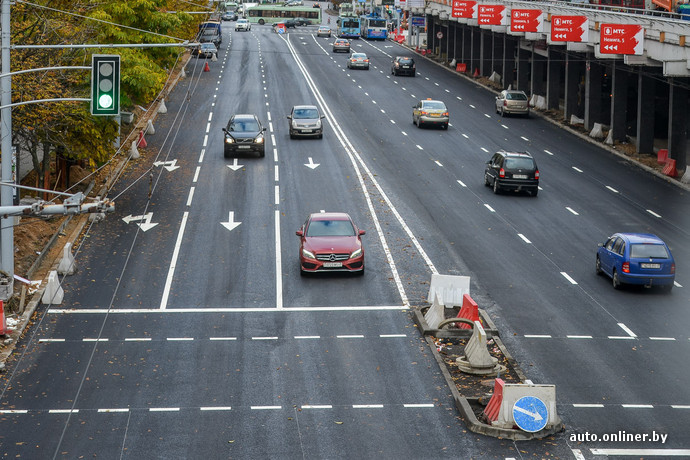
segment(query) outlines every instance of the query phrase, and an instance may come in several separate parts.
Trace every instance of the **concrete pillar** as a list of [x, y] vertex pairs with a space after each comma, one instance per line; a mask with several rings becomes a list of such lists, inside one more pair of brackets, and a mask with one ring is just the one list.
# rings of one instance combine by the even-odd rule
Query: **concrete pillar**
[[626, 140], [627, 122], [627, 106], [628, 82], [629, 74], [623, 70], [622, 63], [617, 63], [615, 60], [612, 64], [611, 81], [612, 79], [611, 116], [610, 120], [611, 136], [611, 140], [620, 142]]
[[493, 49], [492, 50], [492, 70], [500, 74], [503, 80], [505, 77], [503, 71], [503, 58], [504, 54], [505, 38], [506, 34], [498, 34], [492, 32]]
[[572, 115], [578, 116], [579, 85], [581, 80], [581, 75], [583, 68], [583, 61], [578, 57], [566, 52], [565, 73], [565, 90], [564, 121], [569, 122]]
[[536, 53], [533, 50], [532, 55], [531, 79], [530, 83], [531, 95], [539, 95], [544, 96], [546, 92], [545, 82], [546, 80], [546, 58], [540, 54]]
[[480, 29], [479, 33], [481, 38], [480, 43], [480, 76], [490, 76], [492, 68], [492, 64], [491, 60], [493, 48], [492, 40], [492, 33], [484, 31]]
[[669, 158], [676, 159], [676, 169], [681, 170], [686, 169], [687, 161], [688, 109], [688, 96], [689, 92], [686, 85], [682, 85], [679, 78], [669, 78], [669, 117], [668, 140], [668, 148]]
[[547, 76], [546, 99], [547, 109], [559, 110], [559, 98], [561, 90], [561, 71], [563, 54], [559, 52], [553, 47], [549, 47], [547, 62]]
[[475, 69], [479, 69], [479, 70], [481, 76], [481, 71], [480, 67], [481, 63], [481, 48], [482, 36], [480, 28], [471, 27], [472, 42], [471, 65], [468, 70], [473, 74], [474, 74]]
[[514, 84], [515, 74], [515, 63], [516, 41], [508, 36], [507, 34], [503, 34], [504, 46], [502, 64], [503, 89], [505, 89]]
[[530, 91], [528, 78], [530, 73], [530, 52], [521, 48], [518, 43], [518, 48], [517, 79], [517, 85], [515, 89], [519, 89], [528, 93]]
[[637, 153], [654, 154], [653, 146], [654, 140], [655, 87], [656, 83], [654, 79], [643, 72], [644, 68], [638, 71], [637, 119], [636, 136], [636, 149]]
[[449, 30], [451, 31], [452, 43], [452, 55], [449, 55], [451, 62], [454, 58], [459, 63], [458, 48], [458, 23], [449, 23]]
[[602, 95], [601, 91], [602, 81], [602, 67], [597, 63], [595, 59], [588, 58], [586, 62], [585, 95], [585, 99], [584, 128], [588, 131], [593, 128], [594, 123], [601, 123], [601, 101]]
[[471, 74], [472, 70], [472, 29], [463, 24], [462, 29], [462, 62], [467, 65], [467, 71]]

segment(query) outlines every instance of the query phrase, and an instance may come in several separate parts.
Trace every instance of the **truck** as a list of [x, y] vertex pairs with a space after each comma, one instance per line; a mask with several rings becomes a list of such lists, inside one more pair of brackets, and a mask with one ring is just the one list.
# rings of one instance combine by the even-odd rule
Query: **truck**
[[199, 30], [198, 39], [199, 43], [203, 43], [210, 42], [214, 44], [219, 49], [222, 41], [221, 26], [220, 21], [207, 21], [199, 24]]

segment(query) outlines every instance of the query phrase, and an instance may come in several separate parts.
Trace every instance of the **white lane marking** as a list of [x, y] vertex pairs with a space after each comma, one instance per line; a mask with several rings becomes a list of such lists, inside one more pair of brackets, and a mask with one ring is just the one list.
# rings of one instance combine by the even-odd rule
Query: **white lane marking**
[[210, 112], [209, 115], [208, 120], [206, 121], [211, 122], [213, 118], [213, 112]]
[[124, 308], [120, 309], [92, 309], [84, 310], [62, 309], [50, 309], [47, 313], [58, 314], [132, 314], [140, 313], [144, 314], [159, 313], [236, 313], [279, 312], [289, 311], [300, 312], [327, 311], [364, 311], [409, 310], [409, 305], [395, 305], [393, 306], [346, 306], [324, 307], [287, 307], [283, 309], [269, 307], [265, 308], [252, 307], [246, 308], [239, 307], [221, 308], [180, 308], [160, 310], [147, 308], [137, 309]]
[[488, 204], [484, 204], [485, 207], [491, 212], [495, 212], [495, 210]]
[[294, 336], [294, 339], [320, 339], [320, 336], [316, 335], [312, 336]]
[[501, 125], [501, 126], [506, 129], [509, 129], [508, 126], [507, 126], [504, 124]]
[[194, 338], [190, 337], [169, 337], [165, 339], [168, 341], [194, 341]]
[[561, 275], [568, 280], [571, 284], [575, 285], [579, 284], [576, 281], [565, 272], [560, 272]]
[[208, 136], [207, 133], [204, 137], [202, 144], [203, 147], [207, 147], [208, 143]]
[[607, 185], [606, 188], [614, 193], [620, 193], [616, 189], [612, 187]]
[[273, 134], [270, 135], [271, 139], [272, 145], [276, 145], [275, 135]]
[[209, 340], [212, 341], [233, 341], [237, 340], [237, 337], [209, 337]]
[[466, 188], [468, 186], [460, 180], [457, 180], [457, 183], [461, 185], [461, 186]]
[[184, 213], [181, 223], [174, 249], [166, 280], [160, 305], [160, 309], [163, 310], [167, 308], [168, 299], [178, 258], [184, 232], [189, 213], [188, 211]]
[[168, 408], [161, 407], [157, 408], [153, 407], [148, 409], [151, 412], [177, 412], [181, 411], [179, 407], [166, 407]]
[[434, 404], [430, 403], [423, 403], [419, 404], [403, 404], [403, 407], [408, 408], [431, 408], [435, 407]]
[[279, 205], [280, 204], [280, 200], [279, 185], [275, 185], [274, 192], [274, 203], [275, 205]]
[[569, 207], [566, 207], [567, 210], [573, 214], [577, 216], [579, 215], [576, 211]]
[[207, 123], [206, 132], [207, 133], [211, 132], [210, 131], [211, 124], [209, 123]]
[[674, 285], [677, 287], [682, 288], [683, 286], [681, 284], [676, 281], [674, 281]]
[[456, 97], [457, 99], [461, 101], [463, 99], [461, 97], [457, 96]]
[[584, 173], [582, 172], [584, 171], [574, 166], [572, 166], [572, 170], [573, 169], [578, 172], [580, 173]]
[[676, 409], [690, 409], [690, 405], [671, 405], [671, 408]]
[[624, 336], [608, 336], [609, 339], [614, 340], [634, 340], [635, 338], [636, 337]]
[[43, 343], [58, 342], [65, 342], [65, 339], [39, 339], [39, 343]]
[[654, 408], [654, 406], [653, 405], [645, 404], [622, 404], [621, 406], [624, 408], [641, 408], [645, 409]]
[[636, 338], [637, 336], [636, 334], [623, 323], [617, 323], [619, 327], [625, 331], [630, 337]]
[[195, 187], [191, 187], [190, 190], [187, 201], [186, 206], [191, 206], [195, 190]]
[[531, 241], [522, 234], [520, 232], [518, 235], [525, 243], [530, 244], [531, 244]]
[[279, 166], [280, 165], [276, 164], [274, 170], [274, 180], [275, 182], [279, 182]]
[[251, 337], [251, 340], [278, 340], [278, 337], [276, 336], [255, 336]]
[[97, 410], [98, 413], [125, 413], [129, 412], [129, 408], [102, 408]]
[[336, 335], [336, 338], [346, 339], [351, 338], [364, 338], [364, 335]]
[[332, 409], [333, 406], [331, 405], [302, 405], [301, 408], [304, 409]]
[[274, 130], [273, 123], [269, 121], [269, 131], [272, 135], [274, 132]]
[[24, 410], [8, 409], [2, 409], [1, 411], [0, 409], [0, 414], [27, 414], [28, 412], [28, 410]]
[[578, 408], [603, 408], [606, 407], [602, 404], [573, 404], [573, 407]]
[[201, 150], [198, 162], [201, 163], [203, 162], [205, 154], [205, 149], [201, 149]]
[[274, 213], [275, 217], [275, 226], [274, 230], [275, 234], [275, 257], [276, 301], [276, 308], [279, 310], [283, 309], [283, 296], [282, 273], [282, 260], [281, 249], [280, 226], [280, 211], [276, 209]]
[[443, 164], [441, 163], [437, 160], [435, 160], [435, 162], [438, 166], [443, 167]]
[[577, 449], [571, 448], [571, 450], [576, 460], [586, 460], [585, 456], [582, 453], [580, 449]]
[[384, 338], [403, 338], [408, 336], [405, 334], [380, 334], [379, 337]]
[[477, 108], [473, 105], [471, 104], [468, 106], [471, 107], [473, 109]]
[[483, 147], [481, 147], [481, 150], [485, 152], [485, 153], [489, 153], [489, 150]]
[[391, 119], [390, 121], [392, 124], [396, 124], [396, 122], [395, 121]]
[[657, 341], [675, 341], [676, 339], [672, 337], [649, 337], [650, 340]]
[[690, 449], [632, 449], [610, 448], [593, 448], [591, 451], [593, 455], [616, 456], [632, 456], [640, 458], [644, 457], [657, 456], [665, 457], [676, 456], [690, 456]]
[[662, 216], [653, 211], [648, 209], [649, 210], [645, 210], [649, 213], [655, 217], [659, 218], [663, 217]]
[[420, 150], [424, 150], [422, 146], [421, 148], [421, 146], [417, 144], [416, 147]]
[[196, 183], [198, 180], [199, 175], [200, 171], [200, 166], [197, 166], [196, 169], [195, 174], [193, 179], [193, 183]]
[[269, 124], [272, 120], [271, 112], [269, 111], [267, 111], [267, 119], [269, 122]]
[[550, 335], [529, 335], [525, 334], [524, 337], [527, 338], [552, 338], [552, 336]]
[[553, 156], [554, 154], [548, 150], [544, 149], [546, 150], [543, 151], [549, 155]]
[[110, 340], [106, 338], [83, 338], [82, 341], [85, 342], [107, 342]]
[[52, 409], [54, 410], [49, 410], [48, 413], [53, 414], [64, 414], [75, 413], [79, 413], [79, 409]]
[[152, 341], [152, 338], [125, 338], [125, 342], [139, 342]]
[[278, 152], [277, 148], [274, 148], [273, 151], [274, 157], [274, 161], [277, 162], [278, 162]]
[[208, 406], [204, 407], [199, 407], [200, 411], [228, 411], [232, 410], [230, 406]]
[[440, 86], [439, 83], [435, 82], [433, 83], [437, 86]]
[[491, 115], [485, 113], [484, 116], [488, 118], [491, 118]]
[[594, 337], [590, 335], [568, 335], [565, 337], [572, 339], [591, 339]]
[[373, 404], [369, 405], [352, 405], [352, 408], [355, 409], [368, 409], [381, 408], [385, 407], [381, 404]]
[[529, 139], [523, 136], [521, 136], [521, 140], [522, 139], [527, 142], [529, 142]]
[[250, 409], [255, 410], [278, 410], [282, 409], [282, 406], [250, 406]]
[[468, 135], [463, 133], [462, 136], [467, 139], [469, 139], [469, 136]]
[[409, 135], [404, 131], [401, 131], [401, 133], [405, 136]]

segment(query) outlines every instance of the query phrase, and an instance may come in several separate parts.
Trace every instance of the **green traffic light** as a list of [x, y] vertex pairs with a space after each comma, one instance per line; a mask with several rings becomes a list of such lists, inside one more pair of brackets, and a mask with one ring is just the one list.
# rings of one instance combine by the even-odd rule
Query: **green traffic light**
[[99, 97], [98, 102], [98, 104], [100, 109], [107, 109], [111, 108], [113, 104], [113, 100], [111, 96], [108, 94], [103, 94]]

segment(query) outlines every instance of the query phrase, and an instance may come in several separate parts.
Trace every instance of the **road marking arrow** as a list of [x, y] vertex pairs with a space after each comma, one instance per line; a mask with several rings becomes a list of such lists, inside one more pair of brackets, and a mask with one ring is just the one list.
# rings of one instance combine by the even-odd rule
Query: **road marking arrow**
[[321, 164], [313, 163], [312, 157], [308, 157], [309, 163], [305, 164], [305, 165], [313, 170]]
[[234, 212], [230, 211], [229, 213], [229, 217], [228, 222], [221, 222], [221, 226], [222, 225], [227, 229], [231, 231], [235, 228], [239, 226], [242, 222], [235, 222], [234, 219]]
[[170, 172], [174, 171], [176, 169], [180, 168], [180, 167], [176, 165], [176, 159], [174, 160], [162, 162], [153, 162], [154, 166], [162, 166], [167, 170]]
[[539, 413], [529, 411], [521, 407], [515, 405], [514, 410], [521, 413], [522, 413], [531, 417], [536, 421], [540, 421], [544, 419], [543, 418]]
[[158, 225], [158, 223], [151, 223], [153, 214], [154, 213], [150, 212], [144, 215], [136, 216], [129, 215], [121, 219], [128, 224], [132, 222], [139, 221], [145, 221], [142, 223], [137, 223], [140, 229], [145, 232]]
[[234, 160], [232, 165], [228, 165], [226, 166], [234, 171], [236, 171], [244, 166], [245, 165], [242, 165], [238, 164], [238, 159], [236, 158], [232, 159]]

